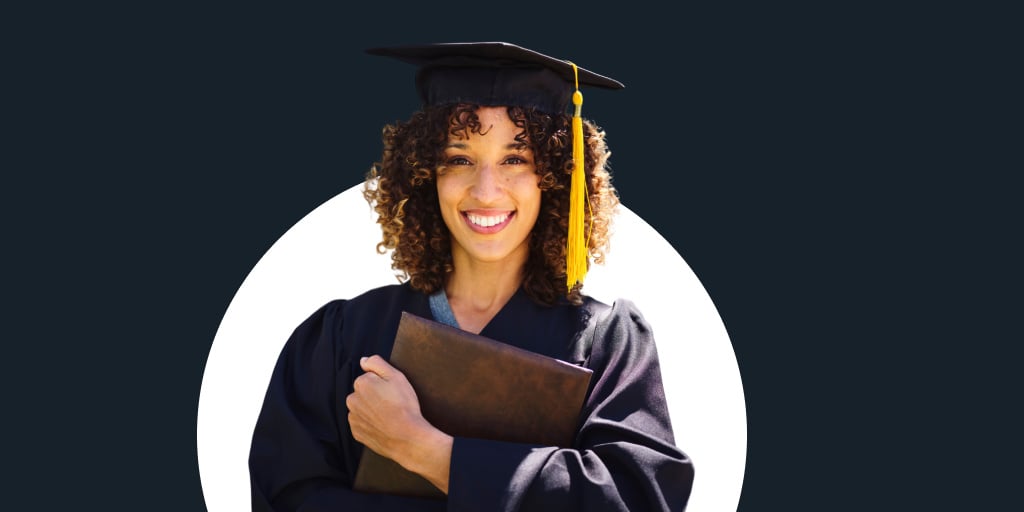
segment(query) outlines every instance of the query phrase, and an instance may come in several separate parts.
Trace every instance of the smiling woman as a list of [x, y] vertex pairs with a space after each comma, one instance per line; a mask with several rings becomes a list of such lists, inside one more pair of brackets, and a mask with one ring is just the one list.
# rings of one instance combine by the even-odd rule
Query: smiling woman
[[[383, 156], [368, 175], [365, 195], [377, 213], [383, 236], [378, 249], [392, 251], [392, 266], [406, 279], [403, 284], [376, 288], [351, 299], [330, 301], [298, 326], [280, 354], [254, 430], [249, 461], [253, 510], [681, 510], [687, 505], [694, 471], [688, 456], [676, 446], [652, 330], [633, 302], [622, 299], [607, 305], [581, 292], [589, 260], [602, 261], [607, 245], [610, 218], [618, 203], [606, 166], [609, 153], [601, 129], [580, 117], [580, 86], [622, 88], [620, 83], [563, 61], [506, 43], [457, 43], [371, 50], [419, 65], [417, 84], [425, 106], [409, 120], [385, 128]], [[593, 372], [572, 446], [550, 446], [461, 437], [438, 429], [421, 414], [415, 388], [387, 361], [402, 312], [426, 317], [524, 349], [587, 368]], [[368, 448], [432, 483], [447, 497], [443, 500], [363, 493], [351, 488], [361, 453]], [[565, 112], [571, 97], [577, 108], [573, 116]]]

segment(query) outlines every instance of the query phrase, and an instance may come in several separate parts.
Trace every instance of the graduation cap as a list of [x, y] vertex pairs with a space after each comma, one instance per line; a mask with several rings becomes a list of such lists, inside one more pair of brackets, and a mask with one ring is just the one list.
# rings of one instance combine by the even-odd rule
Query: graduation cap
[[395, 58], [418, 67], [416, 87], [422, 101], [426, 106], [465, 103], [486, 106], [515, 106], [533, 108], [551, 114], [564, 113], [570, 102], [575, 106], [572, 120], [574, 165], [571, 178], [569, 224], [566, 255], [567, 259], [567, 286], [570, 291], [577, 282], [582, 282], [587, 270], [588, 239], [584, 235], [584, 210], [587, 200], [584, 166], [583, 132], [581, 113], [582, 99], [580, 85], [619, 90], [625, 86], [617, 81], [579, 67], [573, 63], [505, 42], [463, 42], [397, 46], [366, 49], [368, 54]]
[[510, 105], [535, 108], [550, 114], [564, 112], [570, 101], [577, 78], [580, 85], [620, 90], [624, 85], [613, 79], [576, 67], [570, 62], [545, 55], [513, 44], [501, 42], [473, 42], [414, 45], [367, 49], [367, 54], [391, 57], [419, 67], [416, 77], [416, 88], [424, 105], [437, 105], [467, 103], [489, 106], [505, 106]]

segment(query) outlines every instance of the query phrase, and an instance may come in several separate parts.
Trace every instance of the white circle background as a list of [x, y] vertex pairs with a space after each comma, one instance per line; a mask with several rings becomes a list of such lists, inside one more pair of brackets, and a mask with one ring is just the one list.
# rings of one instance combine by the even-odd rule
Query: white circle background
[[[275, 362], [288, 336], [306, 318], [330, 299], [353, 297], [369, 289], [398, 282], [390, 266], [390, 254], [380, 255], [374, 250], [381, 233], [358, 185], [327, 201], [298, 222], [273, 245], [250, 272], [230, 304], [216, 334], [205, 368], [198, 409], [197, 434], [198, 463], [204, 498], [209, 512], [248, 510], [251, 504], [247, 461], [251, 438]], [[677, 445], [692, 458], [695, 466], [695, 478], [688, 511], [735, 511], [740, 497], [746, 454], [746, 417], [741, 378], [728, 335], [714, 305], [694, 273], [663, 236], [622, 205], [613, 225], [612, 245], [605, 264], [591, 266], [584, 292], [609, 304], [619, 297], [633, 300], [652, 327], [657, 343], [665, 389]]]

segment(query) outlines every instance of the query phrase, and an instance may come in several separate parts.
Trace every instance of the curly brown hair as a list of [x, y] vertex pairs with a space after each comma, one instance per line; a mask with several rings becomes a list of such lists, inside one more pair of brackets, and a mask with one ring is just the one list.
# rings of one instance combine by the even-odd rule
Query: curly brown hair
[[[441, 216], [435, 180], [449, 137], [481, 132], [481, 125], [476, 115], [477, 105], [426, 106], [407, 121], [385, 126], [382, 135], [384, 148], [381, 160], [371, 167], [364, 185], [364, 196], [377, 213], [383, 236], [376, 249], [381, 253], [392, 250], [392, 267], [417, 290], [429, 295], [445, 284], [445, 275], [453, 270], [450, 233]], [[542, 196], [540, 213], [530, 235], [528, 260], [524, 269], [523, 290], [537, 303], [550, 305], [562, 298], [573, 304], [581, 304], [581, 283], [567, 291], [565, 254], [567, 238], [570, 182], [572, 169], [571, 118], [566, 114], [551, 115], [532, 109], [508, 106], [508, 116], [522, 131], [517, 137], [533, 150]], [[584, 120], [585, 173], [590, 207], [584, 218], [589, 234], [588, 251], [594, 262], [603, 263], [608, 244], [612, 215], [619, 202], [607, 165], [610, 154], [605, 141], [605, 133], [591, 121]]]

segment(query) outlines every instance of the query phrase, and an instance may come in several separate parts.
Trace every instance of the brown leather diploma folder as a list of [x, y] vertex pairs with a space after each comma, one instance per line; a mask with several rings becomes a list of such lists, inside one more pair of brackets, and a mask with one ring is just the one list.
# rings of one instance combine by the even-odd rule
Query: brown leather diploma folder
[[[424, 418], [440, 430], [452, 436], [565, 447], [573, 443], [592, 370], [528, 351], [436, 322], [403, 312], [395, 339], [390, 363], [405, 374], [417, 394]], [[353, 490], [411, 496], [444, 498], [444, 494], [422, 477], [406, 470], [393, 461], [364, 448], [353, 485]]]

